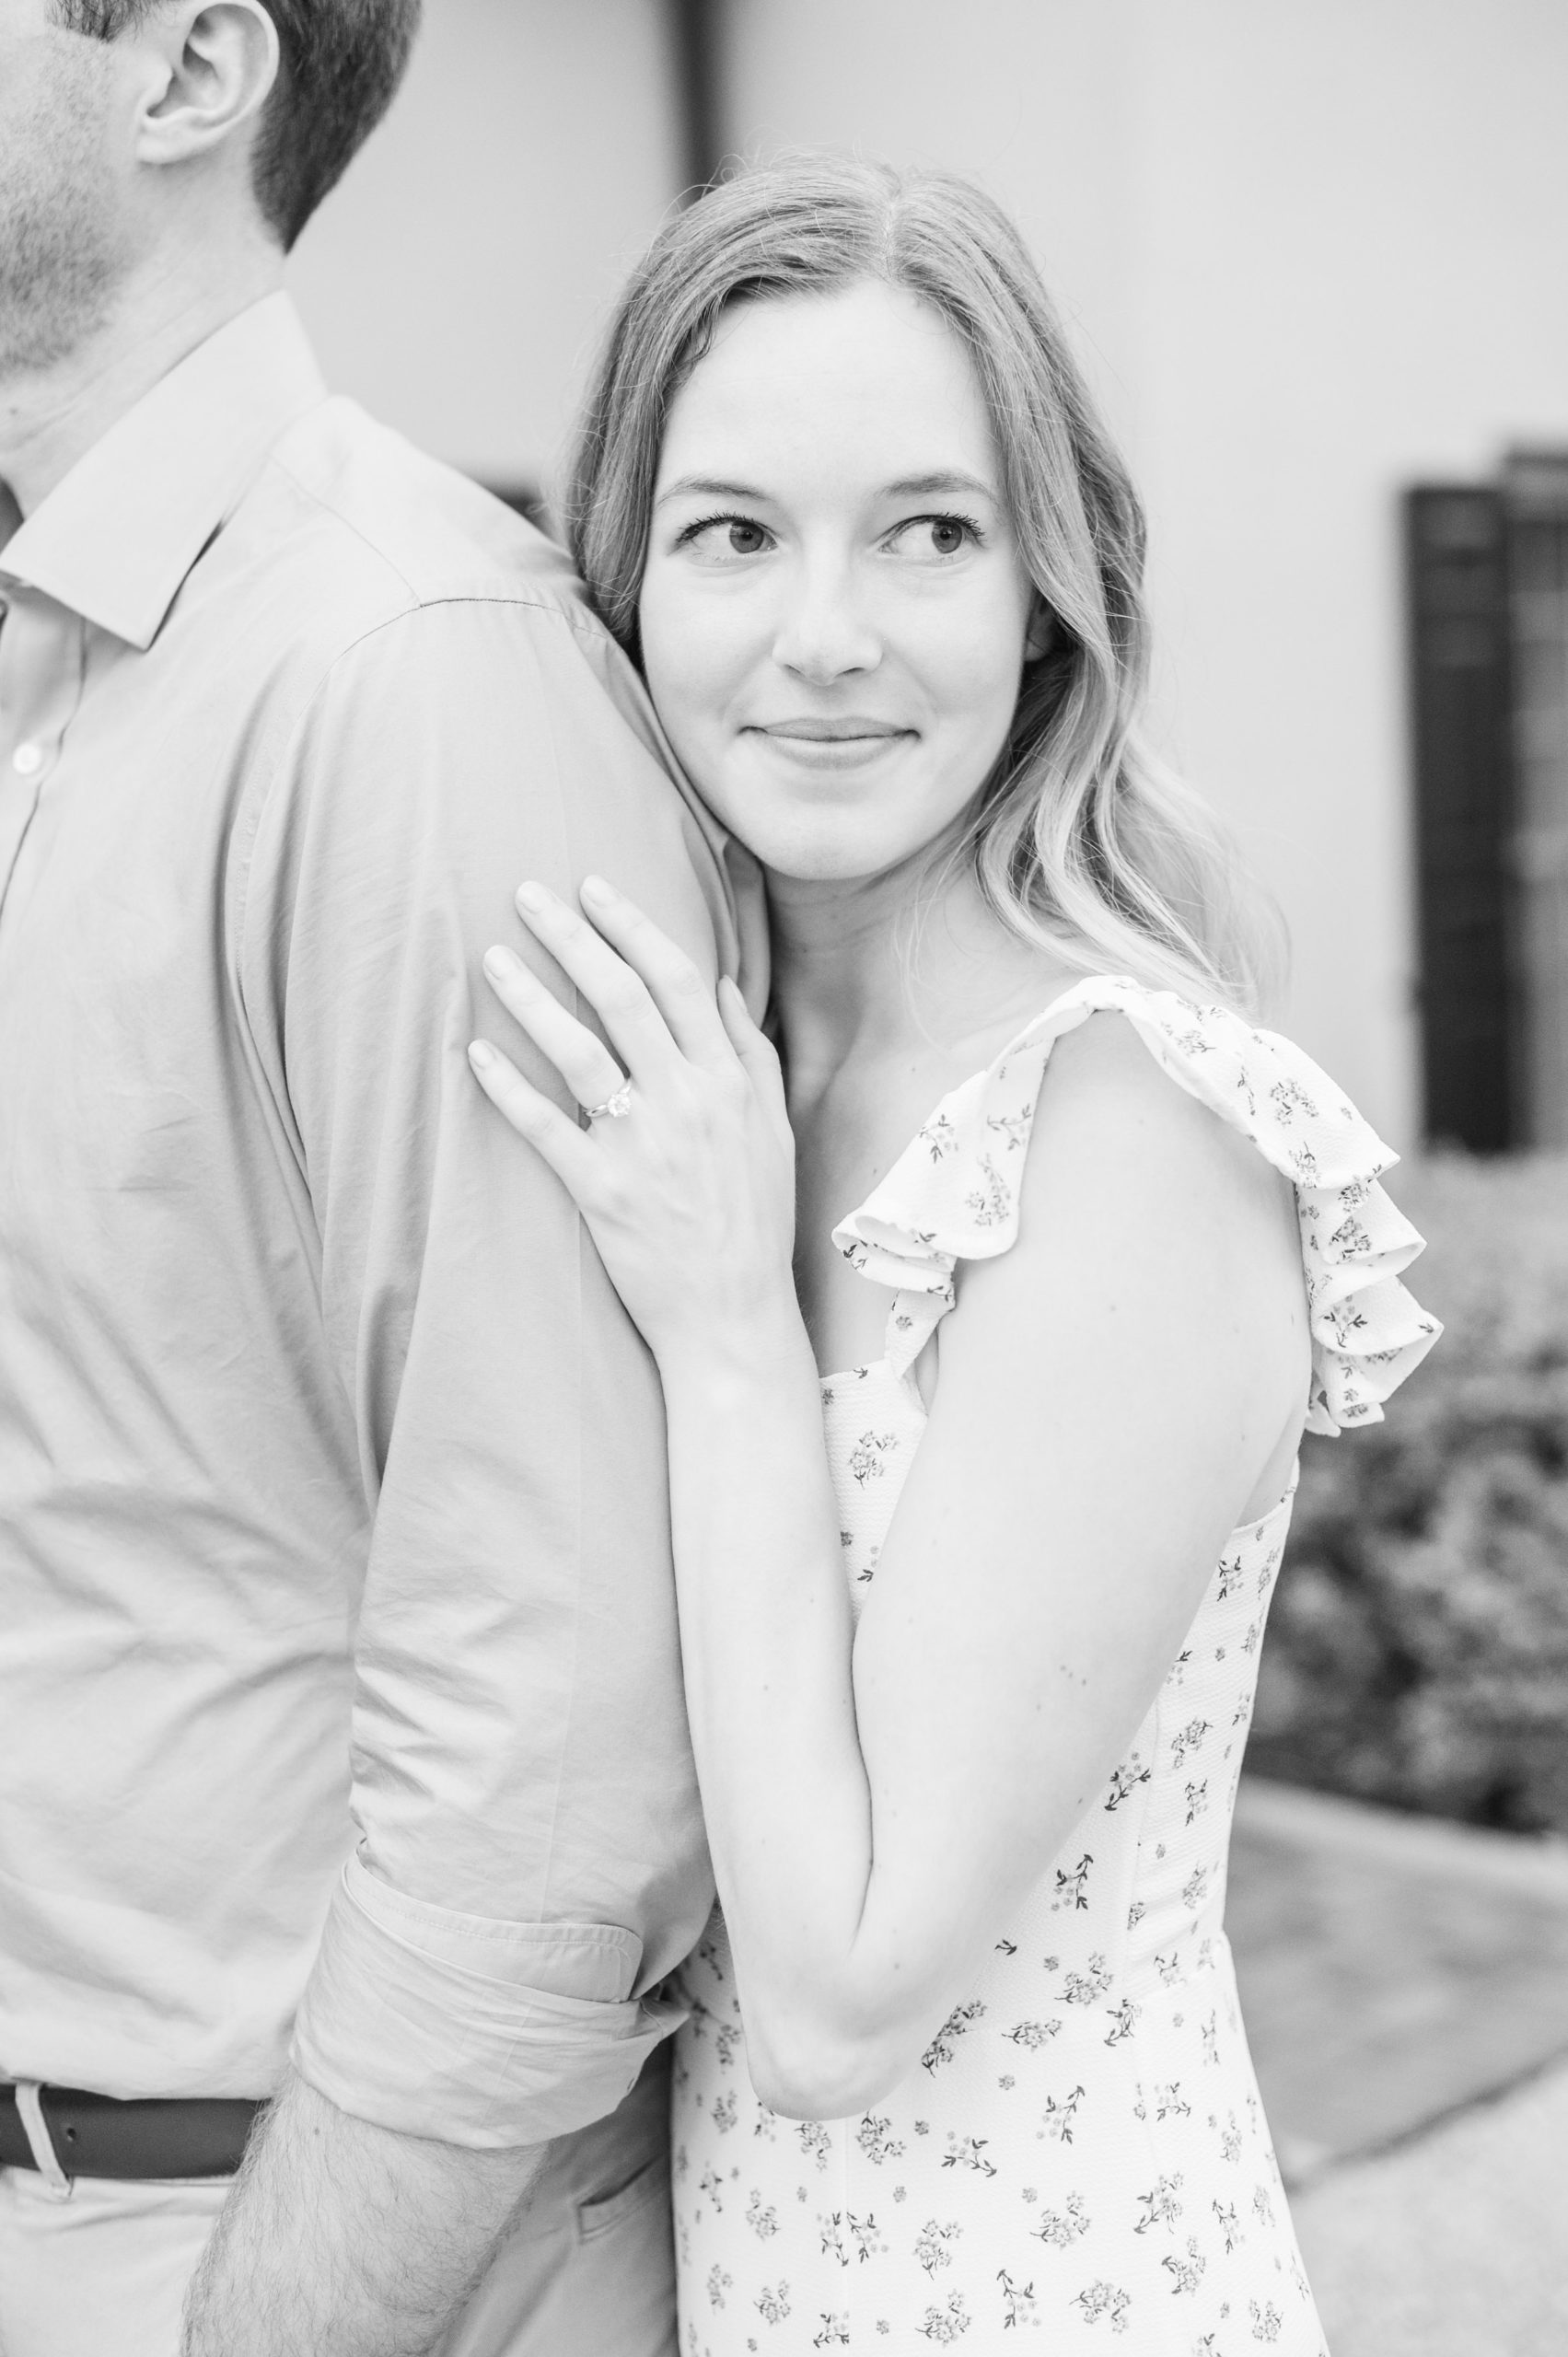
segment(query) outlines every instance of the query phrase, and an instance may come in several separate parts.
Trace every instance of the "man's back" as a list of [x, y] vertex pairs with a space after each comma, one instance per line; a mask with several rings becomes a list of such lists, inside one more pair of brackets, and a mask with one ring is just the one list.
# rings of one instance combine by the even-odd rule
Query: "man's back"
[[[269, 299], [215, 337], [110, 434], [0, 553], [0, 1572], [8, 1619], [0, 1693], [13, 1769], [0, 1821], [0, 2047], [13, 2073], [124, 2095], [268, 2093], [331, 1907], [301, 2038], [306, 2075], [361, 2116], [454, 2142], [527, 2142], [596, 2117], [616, 2101], [656, 2031], [631, 2001], [691, 1946], [709, 1898], [680, 1706], [656, 1381], [559, 1190], [498, 1133], [465, 1069], [472, 976], [525, 872], [569, 883], [592, 865], [636, 877], [640, 896], [709, 960], [724, 905], [711, 854], [657, 762], [634, 681], [579, 599], [561, 555], [503, 508], [319, 390], [283, 298]], [[514, 1993], [493, 2022], [476, 1997], [499, 1977]]]

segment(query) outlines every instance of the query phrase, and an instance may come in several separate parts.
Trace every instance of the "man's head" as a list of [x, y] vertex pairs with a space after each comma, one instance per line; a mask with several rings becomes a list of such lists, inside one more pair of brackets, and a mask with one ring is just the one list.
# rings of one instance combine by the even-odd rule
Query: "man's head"
[[422, 0], [0, 0], [0, 369], [45, 366], [73, 350], [107, 312], [120, 281], [157, 250], [231, 226], [287, 250], [386, 110], [407, 62]]

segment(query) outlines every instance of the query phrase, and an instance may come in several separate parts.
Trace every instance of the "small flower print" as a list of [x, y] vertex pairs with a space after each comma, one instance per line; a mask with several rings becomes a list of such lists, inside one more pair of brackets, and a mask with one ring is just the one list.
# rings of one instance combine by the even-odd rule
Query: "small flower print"
[[1195, 1782], [1190, 1782], [1185, 1786], [1186, 1811], [1185, 1823], [1190, 1826], [1208, 1811], [1208, 1781], [1204, 1779]]
[[1037, 2304], [1033, 2283], [1019, 2285], [1015, 2283], [1005, 2269], [998, 2270], [998, 2279], [1004, 2305], [1003, 2325], [1005, 2329], [1014, 2328], [1021, 2322], [1034, 2321]]
[[858, 2260], [864, 2263], [887, 2247], [880, 2236], [874, 2215], [868, 2213], [865, 2218], [858, 2218], [851, 2212], [846, 2217]]
[[1132, 2037], [1139, 2016], [1140, 2009], [1131, 1998], [1125, 1998], [1109, 2013], [1110, 2026], [1103, 2042], [1109, 2047], [1119, 2045]]
[[1064, 1903], [1070, 1899], [1075, 1910], [1086, 1910], [1089, 1904], [1086, 1888], [1093, 1862], [1092, 1853], [1085, 1853], [1073, 1869], [1056, 1868], [1055, 1873], [1055, 1893], [1058, 1902]]
[[1154, 2188], [1135, 2197], [1136, 2204], [1141, 2213], [1135, 2221], [1133, 2232], [1141, 2236], [1155, 2227], [1164, 2225], [1168, 2231], [1182, 2212], [1182, 2204], [1177, 2197], [1182, 2179], [1180, 2172], [1169, 2177], [1160, 2176]]
[[724, 2206], [723, 2192], [723, 2181], [709, 2165], [704, 2169], [698, 2185], [699, 2192], [712, 2201], [714, 2212], [722, 2213]]
[[711, 2110], [715, 2125], [721, 2132], [727, 2132], [737, 2125], [738, 2095], [733, 2091], [726, 2096], [714, 2101]]
[[889, 2118], [867, 2114], [861, 2119], [854, 2140], [865, 2157], [874, 2165], [880, 2165], [888, 2160], [901, 2157], [906, 2150], [904, 2143], [892, 2136]]
[[1142, 1785], [1151, 1782], [1152, 1771], [1148, 1767], [1140, 1765], [1135, 1757], [1128, 1765], [1117, 1767], [1112, 1772], [1103, 1805], [1106, 1813], [1114, 1813]]
[[952, 2345], [970, 2329], [972, 2319], [967, 2312], [962, 2293], [950, 2293], [946, 2309], [928, 2307], [924, 2318], [916, 2329], [934, 2345]]
[[831, 2140], [827, 2127], [820, 2122], [811, 2121], [796, 2122], [796, 2132], [803, 2154], [814, 2156], [817, 2167], [821, 2171], [828, 2166]]
[[716, 2263], [711, 2270], [706, 2282], [706, 2289], [710, 2302], [715, 2310], [723, 2308], [726, 2305], [725, 2294], [733, 2285], [733, 2278]]
[[1309, 1120], [1318, 1119], [1318, 1109], [1295, 1081], [1287, 1078], [1274, 1085], [1269, 1092], [1271, 1102], [1276, 1107], [1276, 1116], [1282, 1125], [1290, 1125], [1299, 1113]]
[[1239, 2224], [1234, 2203], [1225, 2204], [1214, 2199], [1211, 2206], [1224, 2240], [1225, 2254], [1231, 2253], [1245, 2237]]
[[1055, 2097], [1048, 2098], [1044, 2109], [1040, 2135], [1072, 2143], [1074, 2122], [1086, 2091], [1080, 2084], [1059, 2103]]
[[1260, 2310], [1256, 2299], [1249, 2299], [1249, 2309], [1252, 2321], [1251, 2336], [1254, 2340], [1266, 2343], [1277, 2342], [1283, 2327], [1283, 2315], [1271, 2300]]
[[1171, 1762], [1173, 1769], [1179, 1770], [1184, 1766], [1188, 1754], [1201, 1749], [1208, 1733], [1212, 1731], [1211, 1723], [1202, 1718], [1193, 1718], [1172, 1737]]
[[1096, 2282], [1078, 2293], [1070, 2304], [1080, 2309], [1084, 2321], [1093, 2326], [1103, 2318], [1109, 2320], [1110, 2331], [1114, 2334], [1123, 2334], [1128, 2328], [1128, 2316], [1132, 2304], [1130, 2294], [1102, 2280]]
[[849, 1472], [862, 1488], [870, 1480], [882, 1478], [886, 1472], [885, 1454], [895, 1446], [894, 1434], [867, 1432], [861, 1435], [847, 1460]]
[[965, 1207], [973, 1213], [976, 1226], [988, 1227], [1003, 1224], [1007, 1218], [1011, 1206], [1011, 1196], [1006, 1183], [998, 1172], [991, 1155], [980, 1156], [979, 1167], [983, 1182], [981, 1187], [970, 1192], [964, 1198]]
[[742, 2033], [738, 2025], [725, 2024], [716, 2030], [714, 2042], [716, 2058], [722, 2069], [732, 2067], [736, 2050], [741, 2043]]
[[771, 2325], [784, 2321], [792, 2313], [788, 2296], [789, 2287], [787, 2282], [782, 2280], [776, 2287], [763, 2286], [754, 2305], [766, 2322]]
[[1063, 2212], [1043, 2210], [1040, 2225], [1032, 2231], [1051, 2248], [1068, 2249], [1075, 2240], [1089, 2233], [1091, 2224], [1083, 2196], [1075, 2192], [1068, 2192]]
[[1159, 2263], [1173, 2278], [1171, 2289], [1174, 2295], [1195, 2293], [1206, 2268], [1207, 2261], [1201, 2253], [1196, 2240], [1190, 2237], [1187, 2242], [1185, 2258], [1167, 2253]]
[[1156, 2089], [1156, 2119], [1163, 2120], [1169, 2117], [1185, 2118], [1191, 2115], [1191, 2106], [1181, 2095], [1179, 2082], [1168, 2084]]
[[1028, 1143], [1034, 1109], [1032, 1103], [1015, 1115], [987, 1116], [986, 1127], [1002, 1139], [1007, 1151], [1014, 1152], [1022, 1149]]
[[920, 1140], [925, 1144], [931, 1160], [937, 1164], [956, 1150], [958, 1140], [957, 1132], [947, 1113], [938, 1113], [918, 1133]]
[[[986, 2011], [985, 2005], [979, 2000], [955, 2009], [922, 2056], [922, 2066], [929, 2073], [934, 2073], [940, 2067], [952, 2061], [955, 2044]], [[922, 2132], [917, 2122], [917, 2133]]]
[[913, 2247], [913, 2256], [929, 2277], [952, 2264], [951, 2243], [960, 2235], [962, 2229], [959, 2221], [943, 2223], [928, 2219]]
[[1089, 1956], [1087, 1978], [1073, 1971], [1067, 1975], [1063, 1986], [1063, 2002], [1068, 2004], [1095, 2004], [1110, 1989], [1112, 1977], [1107, 1968], [1104, 1956], [1097, 1952]]
[[1272, 2229], [1275, 2223], [1272, 2201], [1266, 2189], [1260, 2185], [1254, 2189], [1252, 2206], [1260, 2224]]
[[821, 2311], [821, 2328], [813, 2339], [812, 2347], [818, 2349], [850, 2345], [850, 2335], [847, 2316]]
[[842, 2268], [848, 2268], [851, 2263], [850, 2254], [843, 2242], [843, 2218], [841, 2212], [819, 2215], [819, 2246], [823, 2255], [836, 2259]]
[[1044, 2021], [1021, 2021], [1003, 2034], [1007, 2039], [1028, 2051], [1037, 2051], [1045, 2046], [1061, 2032], [1063, 2025], [1059, 2016]]
[[778, 2233], [779, 2225], [776, 2209], [771, 2205], [764, 2204], [761, 2189], [753, 2188], [745, 2214], [747, 2223], [761, 2241], [765, 2241]]
[[1208, 1867], [1200, 1867], [1194, 1871], [1183, 1887], [1181, 1894], [1183, 1904], [1191, 1910], [1196, 1912], [1206, 1898], [1211, 1871]]
[[996, 2167], [986, 2155], [985, 2148], [990, 2140], [970, 2137], [960, 2138], [949, 2130], [947, 2136], [947, 2149], [941, 2165], [946, 2168], [962, 2168], [988, 2177], [995, 2177]]

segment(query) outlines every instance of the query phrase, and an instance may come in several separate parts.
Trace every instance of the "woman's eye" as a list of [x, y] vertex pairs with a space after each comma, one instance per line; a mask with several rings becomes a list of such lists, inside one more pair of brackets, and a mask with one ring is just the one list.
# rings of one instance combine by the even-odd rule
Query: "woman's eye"
[[906, 553], [919, 557], [951, 558], [980, 540], [979, 529], [970, 519], [958, 516], [936, 515], [912, 518], [894, 532], [893, 544]]
[[699, 556], [721, 563], [731, 557], [747, 558], [761, 554], [771, 544], [771, 536], [763, 526], [743, 517], [720, 515], [704, 518], [686, 528], [679, 536], [679, 546], [693, 550]]

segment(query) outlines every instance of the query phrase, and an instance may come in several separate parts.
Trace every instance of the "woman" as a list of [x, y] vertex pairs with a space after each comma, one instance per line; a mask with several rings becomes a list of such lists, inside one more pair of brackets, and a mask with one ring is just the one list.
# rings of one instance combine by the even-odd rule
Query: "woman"
[[771, 1042], [606, 883], [585, 882], [580, 913], [525, 886], [521, 916], [598, 1016], [614, 1054], [505, 950], [487, 961], [494, 986], [591, 1118], [582, 1129], [479, 1042], [480, 1081], [570, 1189], [662, 1372], [689, 1709], [724, 1918], [691, 1966], [675, 2127], [683, 2353], [1011, 2343], [1003, 2333], [1038, 2325], [1047, 2345], [1167, 2354], [1322, 2349], [1255, 2093], [1221, 1923], [1226, 1838], [1268, 1593], [1285, 1538], [1299, 1432], [1370, 1420], [1437, 1332], [1393, 1278], [1421, 1246], [1376, 1183], [1392, 1156], [1302, 1053], [1249, 1022], [1260, 959], [1239, 892], [1195, 805], [1151, 766], [1135, 735], [1146, 660], [1140, 513], [1026, 253], [992, 204], [960, 182], [822, 159], [739, 179], [669, 226], [627, 289], [587, 417], [571, 510], [577, 561], [698, 789], [766, 873], [773, 965]]

